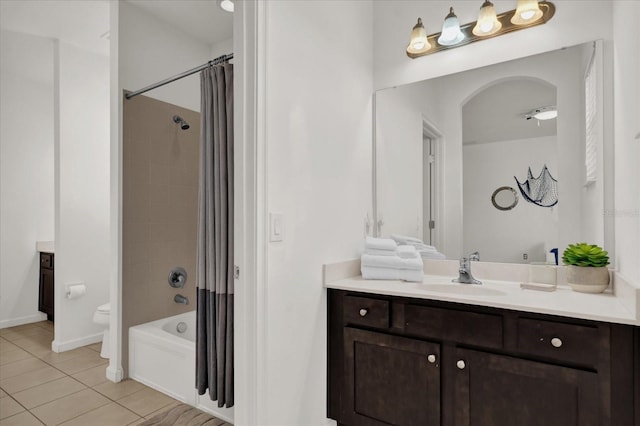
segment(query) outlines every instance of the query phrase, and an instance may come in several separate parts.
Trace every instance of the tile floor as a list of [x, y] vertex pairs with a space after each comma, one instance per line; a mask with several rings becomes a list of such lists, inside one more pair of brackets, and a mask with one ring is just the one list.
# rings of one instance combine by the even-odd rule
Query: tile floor
[[69, 426], [115, 426], [136, 425], [160, 412], [180, 403], [163, 394], [132, 380], [125, 380], [117, 384], [106, 380], [105, 373], [108, 361], [99, 357], [100, 343], [61, 353], [51, 352], [51, 342], [53, 338], [53, 322], [44, 321], [0, 330], [0, 426], [62, 425]]

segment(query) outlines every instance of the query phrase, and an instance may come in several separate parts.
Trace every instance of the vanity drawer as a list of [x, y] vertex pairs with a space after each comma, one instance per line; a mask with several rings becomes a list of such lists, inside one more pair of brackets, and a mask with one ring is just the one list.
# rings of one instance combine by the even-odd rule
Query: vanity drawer
[[606, 345], [606, 341], [601, 343], [599, 328], [595, 326], [588, 326], [525, 318], [518, 318], [518, 332], [517, 347], [519, 351], [531, 354], [584, 365], [598, 365], [599, 356], [602, 345]]
[[390, 316], [389, 301], [364, 297], [350, 296], [344, 296], [344, 313], [343, 315], [345, 324], [351, 324], [377, 328], [389, 328], [390, 320]]
[[498, 314], [481, 313], [414, 305], [405, 305], [405, 332], [411, 335], [466, 344], [492, 348], [503, 348], [503, 316]]
[[44, 268], [49, 269], [53, 269], [53, 255], [48, 253], [41, 253], [40, 256], [41, 267]]

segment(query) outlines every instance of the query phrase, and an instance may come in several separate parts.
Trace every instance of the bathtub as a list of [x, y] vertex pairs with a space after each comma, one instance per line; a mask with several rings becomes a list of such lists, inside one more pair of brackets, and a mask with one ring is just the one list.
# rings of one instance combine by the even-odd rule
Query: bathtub
[[185, 403], [194, 406], [227, 422], [233, 423], [233, 408], [221, 408], [217, 406], [217, 402], [210, 400], [208, 394], [200, 396], [195, 388], [195, 349], [196, 323], [195, 310], [183, 314], [131, 327], [129, 331], [129, 377]]

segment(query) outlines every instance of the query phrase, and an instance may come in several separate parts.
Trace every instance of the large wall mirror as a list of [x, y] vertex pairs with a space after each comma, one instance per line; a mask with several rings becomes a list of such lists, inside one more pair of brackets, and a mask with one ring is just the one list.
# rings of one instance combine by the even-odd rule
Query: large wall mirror
[[[479, 250], [482, 261], [517, 263], [544, 262], [551, 258], [549, 251], [555, 247], [562, 251], [569, 243], [585, 241], [613, 249], [611, 226], [605, 213], [608, 208], [607, 183], [612, 182], [611, 139], [603, 131], [610, 128], [605, 110], [604, 87], [610, 87], [611, 68], [603, 62], [603, 42], [597, 41], [542, 54], [379, 91], [375, 95], [375, 157], [376, 232], [380, 237], [397, 234], [420, 238], [451, 260]], [[496, 208], [494, 193], [504, 187], [514, 189], [503, 193], [516, 199], [506, 208]], [[591, 163], [595, 168], [588, 179], [586, 163]], [[587, 148], [587, 139], [593, 141], [595, 149]], [[544, 119], [555, 111], [558, 117]]]

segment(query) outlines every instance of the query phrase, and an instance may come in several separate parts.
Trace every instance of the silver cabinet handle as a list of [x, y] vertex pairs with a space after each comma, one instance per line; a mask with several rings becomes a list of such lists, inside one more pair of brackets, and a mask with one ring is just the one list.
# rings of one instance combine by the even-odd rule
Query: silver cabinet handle
[[367, 315], [368, 311], [368, 309], [363, 308], [362, 310], [361, 308], [359, 312], [360, 316], [365, 317]]
[[551, 339], [551, 345], [556, 348], [560, 348], [561, 347], [563, 343], [561, 339], [556, 337], [555, 337]]
[[461, 370], [463, 370], [466, 366], [465, 361], [463, 360], [458, 360], [456, 364], [457, 368]]
[[429, 354], [427, 357], [428, 362], [433, 364], [434, 363], [436, 362], [436, 355], [432, 354]]

